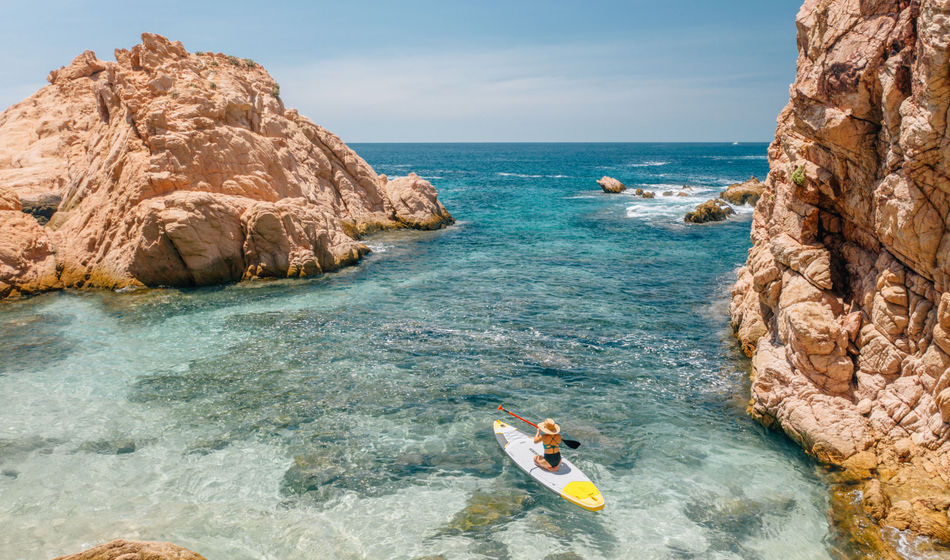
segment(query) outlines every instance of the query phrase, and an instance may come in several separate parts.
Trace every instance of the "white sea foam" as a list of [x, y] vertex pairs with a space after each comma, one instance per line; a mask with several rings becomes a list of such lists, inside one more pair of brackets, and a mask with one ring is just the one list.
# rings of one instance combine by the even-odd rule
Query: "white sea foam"
[[728, 160], [767, 160], [769, 156], [765, 155], [737, 155], [733, 156], [727, 155], [708, 155], [700, 157], [708, 159], [723, 161]]
[[507, 177], [530, 178], [570, 178], [571, 176], [560, 174], [547, 175], [541, 174], [526, 174], [506, 172], [497, 172], [496, 175]]
[[384, 253], [393, 248], [395, 246], [391, 245], [382, 243], [366, 243], [366, 245], [372, 252], [377, 253]]
[[667, 165], [671, 162], [667, 161], [646, 161], [642, 162], [630, 163], [626, 165], [629, 167], [654, 167]]

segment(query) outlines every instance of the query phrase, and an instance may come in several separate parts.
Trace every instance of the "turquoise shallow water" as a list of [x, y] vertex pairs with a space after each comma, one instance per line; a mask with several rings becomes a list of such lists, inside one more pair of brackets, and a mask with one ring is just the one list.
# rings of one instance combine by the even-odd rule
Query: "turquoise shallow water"
[[[811, 461], [783, 437], [754, 425], [744, 414], [748, 363], [736, 350], [728, 328], [727, 291], [748, 247], [750, 208], [725, 224], [692, 227], [681, 223], [684, 212], [730, 183], [767, 172], [766, 145], [616, 144], [402, 145], [354, 145], [381, 174], [398, 175], [412, 170], [431, 180], [459, 224], [441, 232], [388, 232], [366, 240], [374, 250], [359, 266], [311, 280], [258, 282], [206, 289], [52, 294], [0, 307], [0, 558], [49, 558], [117, 537], [170, 540], [215, 559], [408, 558], [440, 554], [447, 558], [828, 558], [827, 490]], [[608, 499], [603, 513], [587, 513], [544, 491], [505, 459], [489, 429], [500, 403], [532, 419], [554, 416], [583, 447], [568, 456], [596, 482]], [[601, 193], [594, 180], [606, 174], [659, 193], [655, 200]], [[686, 183], [690, 197], [675, 196]]]

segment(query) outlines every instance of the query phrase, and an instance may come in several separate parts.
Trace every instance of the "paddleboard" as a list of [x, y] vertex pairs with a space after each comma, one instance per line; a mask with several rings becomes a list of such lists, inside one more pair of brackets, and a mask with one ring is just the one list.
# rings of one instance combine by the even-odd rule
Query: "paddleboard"
[[556, 473], [538, 467], [534, 462], [534, 456], [543, 455], [543, 444], [533, 442], [533, 437], [502, 421], [495, 420], [493, 427], [496, 438], [507, 455], [514, 461], [516, 465], [545, 487], [572, 503], [590, 511], [598, 511], [604, 508], [605, 502], [601, 493], [584, 473], [562, 456], [561, 462]]

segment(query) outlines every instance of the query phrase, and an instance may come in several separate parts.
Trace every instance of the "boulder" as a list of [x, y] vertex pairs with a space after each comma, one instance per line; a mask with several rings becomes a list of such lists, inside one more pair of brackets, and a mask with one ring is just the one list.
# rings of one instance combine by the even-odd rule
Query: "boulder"
[[608, 176], [604, 176], [597, 181], [597, 182], [605, 193], [618, 193], [623, 192], [627, 187], [617, 179]]
[[757, 203], [763, 192], [765, 187], [754, 175], [748, 180], [741, 183], [737, 183], [730, 185], [720, 194], [720, 198], [734, 205], [743, 205], [747, 204], [753, 206]]
[[689, 223], [704, 223], [714, 221], [722, 221], [736, 212], [730, 206], [720, 200], [712, 199], [699, 204], [693, 212], [688, 212], [685, 216], [684, 220]]

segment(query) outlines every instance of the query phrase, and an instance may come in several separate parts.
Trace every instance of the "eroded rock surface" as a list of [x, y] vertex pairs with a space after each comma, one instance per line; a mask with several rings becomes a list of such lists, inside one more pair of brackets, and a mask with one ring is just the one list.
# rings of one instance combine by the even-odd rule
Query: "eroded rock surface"
[[619, 193], [624, 191], [626, 187], [623, 183], [616, 179], [608, 176], [605, 176], [600, 179], [597, 182], [605, 193]]
[[950, 133], [946, 117], [950, 104], [950, 4], [941, 2], [806, 0], [798, 15], [798, 70], [788, 104], [779, 116], [776, 138], [769, 149], [770, 171], [752, 221], [752, 249], [733, 289], [732, 322], [744, 350], [753, 357], [751, 414], [765, 423], [779, 427], [821, 460], [843, 466], [846, 482], [861, 488], [872, 519], [883, 525], [927, 535], [947, 543], [950, 478], [950, 229]]
[[704, 223], [716, 221], [723, 221], [730, 215], [735, 213], [732, 207], [721, 200], [714, 199], [710, 199], [698, 205], [694, 211], [685, 214], [684, 221], [690, 223]]
[[68, 66], [49, 73], [50, 85], [0, 114], [0, 298], [64, 287], [182, 286], [212, 284], [251, 278], [313, 275], [353, 263], [369, 250], [356, 239], [363, 233], [384, 228], [439, 228], [454, 221], [438, 200], [433, 186], [415, 175], [390, 180], [376, 175], [372, 168], [337, 137], [281, 103], [278, 85], [263, 68], [251, 61], [215, 53], [189, 54], [181, 44], [157, 35], [143, 33], [141, 45], [115, 51], [116, 62], [101, 62], [91, 50], [81, 54]]
[[737, 183], [730, 185], [720, 194], [720, 198], [734, 205], [743, 205], [747, 204], [753, 206], [757, 203], [764, 190], [764, 186], [754, 175], [748, 180], [741, 183]]
[[206, 560], [203, 556], [173, 544], [164, 542], [114, 540], [105, 544], [92, 548], [80, 553], [59, 557], [53, 560]]

